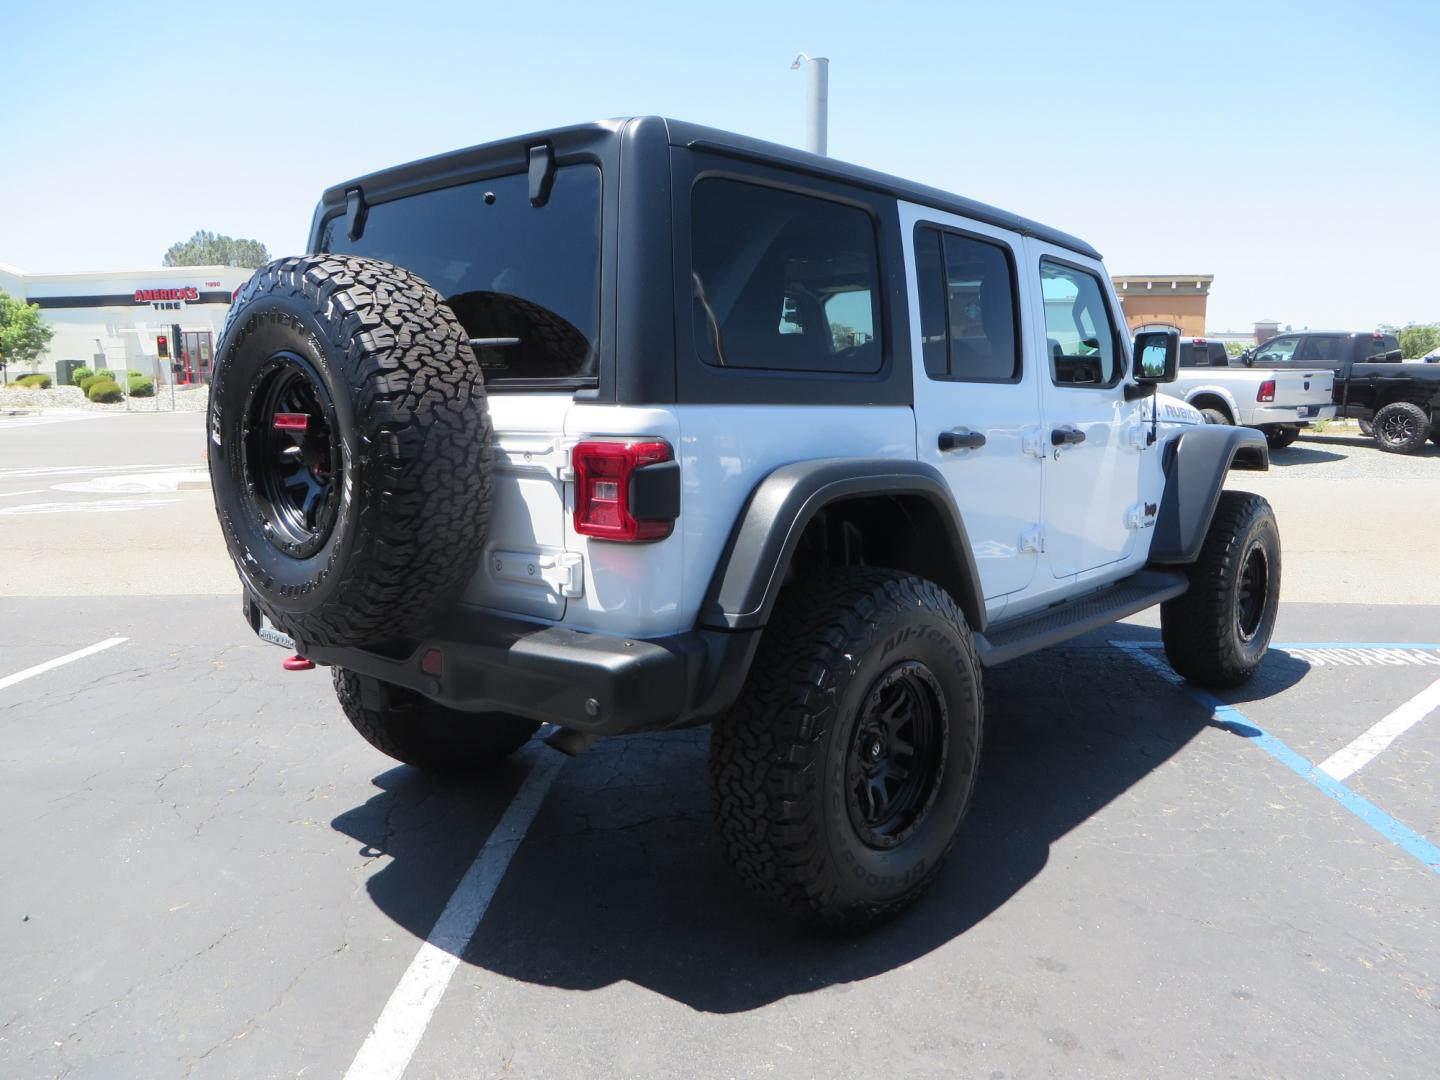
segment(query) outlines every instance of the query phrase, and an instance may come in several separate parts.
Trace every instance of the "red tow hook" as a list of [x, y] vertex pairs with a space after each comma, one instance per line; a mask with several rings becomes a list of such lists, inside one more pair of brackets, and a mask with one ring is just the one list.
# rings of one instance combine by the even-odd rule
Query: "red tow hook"
[[282, 667], [288, 671], [304, 671], [314, 669], [316, 665], [312, 660], [298, 653], [282, 661]]

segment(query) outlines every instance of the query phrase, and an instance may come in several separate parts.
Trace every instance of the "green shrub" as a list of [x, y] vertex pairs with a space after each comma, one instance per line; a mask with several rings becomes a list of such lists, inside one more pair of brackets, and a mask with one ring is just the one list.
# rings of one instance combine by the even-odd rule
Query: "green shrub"
[[143, 371], [136, 369], [128, 369], [126, 374], [128, 379], [143, 378], [147, 377]]
[[71, 385], [80, 386], [83, 380], [93, 376], [94, 372], [87, 367], [82, 366], [74, 370], [71, 375]]
[[115, 373], [112, 369], [104, 368], [96, 370], [95, 375], [99, 377], [109, 379], [113, 381], [115, 380]]
[[154, 384], [152, 379], [132, 373], [128, 380], [128, 394], [133, 397], [152, 397], [156, 394]]
[[32, 373], [20, 377], [16, 382], [18, 386], [35, 389], [49, 389], [52, 384], [51, 376], [40, 373]]
[[112, 379], [94, 377], [86, 381], [91, 384], [85, 389], [89, 401], [100, 403], [113, 403], [121, 401], [124, 395], [119, 385]]
[[105, 377], [98, 374], [93, 374], [88, 376], [77, 384], [83, 392], [88, 393], [90, 387], [101, 381], [105, 381]]

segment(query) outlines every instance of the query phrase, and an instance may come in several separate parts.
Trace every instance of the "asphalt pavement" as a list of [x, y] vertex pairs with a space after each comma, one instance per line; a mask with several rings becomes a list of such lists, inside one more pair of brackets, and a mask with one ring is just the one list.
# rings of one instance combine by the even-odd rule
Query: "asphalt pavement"
[[[749, 896], [724, 866], [709, 817], [705, 730], [604, 741], [572, 761], [535, 742], [492, 773], [439, 781], [386, 759], [348, 728], [323, 671], [284, 673], [280, 651], [251, 637], [232, 586], [207, 595], [25, 595], [26, 579], [0, 580], [0, 919], [0, 1077], [818, 1077], [1431, 1077], [1440, 1043], [1440, 791], [1440, 610], [1430, 583], [1423, 603], [1368, 603], [1396, 560], [1369, 560], [1371, 581], [1337, 575], [1327, 538], [1310, 535], [1322, 495], [1349, 529], [1348, 500], [1374, 495], [1402, 551], [1423, 551], [1428, 518], [1403, 510], [1432, 481], [1419, 473], [1385, 503], [1373, 476], [1319, 476], [1324, 460], [1266, 475], [1286, 546], [1286, 592], [1274, 649], [1252, 685], [1216, 700], [1168, 678], [1150, 615], [986, 673], [987, 721], [980, 784], [959, 844], [936, 885], [914, 910], [867, 937], [838, 939], [798, 928]], [[102, 458], [126, 476], [196, 461], [195, 418], [157, 416], [0, 430], [0, 472]], [[192, 565], [212, 558], [204, 516], [157, 509], [30, 515], [28, 523], [67, 518], [89, 550], [159, 519]], [[133, 493], [23, 493], [14, 476], [0, 476], [0, 507]], [[1337, 580], [1326, 603], [1295, 601], [1296, 565]], [[27, 532], [0, 516], [4, 558]]]

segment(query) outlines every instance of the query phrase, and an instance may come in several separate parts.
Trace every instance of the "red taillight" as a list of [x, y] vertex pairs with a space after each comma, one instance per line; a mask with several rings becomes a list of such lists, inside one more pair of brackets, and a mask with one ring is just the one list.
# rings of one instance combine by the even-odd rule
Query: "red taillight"
[[638, 469], [674, 459], [670, 444], [659, 440], [641, 441], [592, 441], [579, 443], [572, 451], [575, 485], [574, 527], [579, 534], [606, 540], [632, 542], [662, 539], [669, 536], [673, 527], [672, 518], [649, 520], [636, 517], [632, 511], [632, 478]]
[[1256, 398], [1257, 402], [1272, 402], [1275, 400], [1276, 380], [1270, 379], [1262, 382], [1259, 387]]
[[275, 413], [273, 420], [273, 427], [277, 430], [291, 430], [304, 431], [308, 429], [308, 415], [297, 413]]

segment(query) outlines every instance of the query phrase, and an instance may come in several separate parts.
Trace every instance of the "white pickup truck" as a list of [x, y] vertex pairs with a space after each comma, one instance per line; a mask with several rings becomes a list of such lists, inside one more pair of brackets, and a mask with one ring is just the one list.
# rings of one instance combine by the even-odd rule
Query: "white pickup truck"
[[1222, 343], [1198, 338], [1181, 339], [1179, 375], [1169, 392], [1198, 409], [1209, 423], [1245, 426], [1261, 429], [1272, 448], [1281, 448], [1295, 441], [1301, 429], [1314, 421], [1333, 419], [1337, 413], [1333, 397], [1334, 373], [1326, 368], [1289, 370], [1230, 367]]

